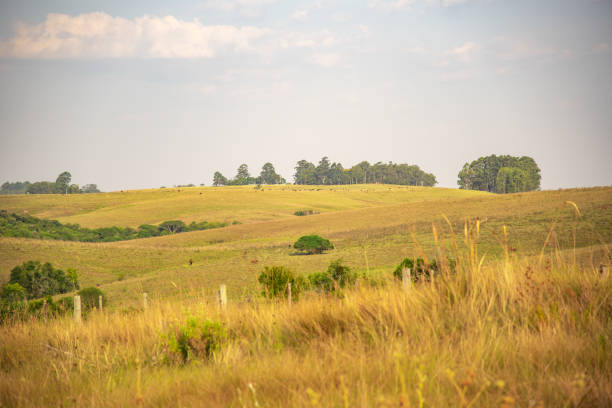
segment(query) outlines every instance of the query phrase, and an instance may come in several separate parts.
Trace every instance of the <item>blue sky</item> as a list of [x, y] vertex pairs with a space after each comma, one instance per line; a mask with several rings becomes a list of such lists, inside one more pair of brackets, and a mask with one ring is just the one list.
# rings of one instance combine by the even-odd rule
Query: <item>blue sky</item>
[[315, 162], [325, 155], [347, 167], [363, 160], [405, 162], [435, 173], [441, 186], [456, 187], [456, 175], [464, 163], [489, 154], [531, 155], [541, 166], [543, 188], [612, 185], [612, 1], [576, 0], [388, 0], [340, 1], [220, 0], [184, 1], [75, 1], [2, 2], [0, 12], [0, 181], [51, 180], [67, 169], [77, 184], [96, 183], [104, 190], [210, 183], [216, 169], [231, 177], [241, 163], [247, 163], [253, 175], [269, 160], [290, 181], [296, 161], [306, 159]]

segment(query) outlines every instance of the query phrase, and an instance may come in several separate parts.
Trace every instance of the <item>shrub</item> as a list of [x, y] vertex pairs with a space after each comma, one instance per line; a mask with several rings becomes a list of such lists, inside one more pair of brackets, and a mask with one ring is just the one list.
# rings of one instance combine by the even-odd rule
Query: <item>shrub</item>
[[103, 292], [99, 289], [95, 287], [90, 287], [82, 289], [77, 293], [81, 298], [81, 305], [83, 311], [88, 311], [93, 309], [99, 307], [99, 296], [103, 296], [102, 297], [104, 305], [106, 302], [106, 298]]
[[320, 213], [314, 210], [297, 210], [299, 211], [295, 211], [294, 214], [296, 216], [304, 216], [316, 214]]
[[21, 265], [14, 267], [11, 272], [9, 283], [13, 284], [18, 283], [25, 291], [28, 299], [33, 299], [56, 294], [66, 293], [78, 288], [78, 282], [76, 270], [69, 269], [67, 274], [60, 269], [56, 269], [49, 263], [42, 264], [37, 261], [27, 261]]
[[193, 358], [202, 357], [206, 359], [210, 359], [222, 348], [223, 344], [227, 339], [227, 332], [221, 323], [209, 320], [202, 320], [191, 316], [184, 325], [172, 328], [163, 336], [168, 350], [172, 355], [179, 355], [183, 363]]
[[294, 248], [300, 251], [305, 252], [311, 254], [319, 254], [326, 250], [335, 248], [330, 242], [330, 241], [321, 237], [317, 235], [307, 235], [299, 238], [294, 244]]
[[342, 264], [342, 260], [338, 259], [330, 264], [326, 272], [319, 272], [308, 275], [308, 280], [312, 288], [326, 292], [332, 292], [339, 288], [350, 287], [354, 285], [357, 278], [356, 273], [351, 272], [349, 267]]
[[401, 280], [402, 278], [402, 272], [403, 268], [409, 268], [411, 272], [411, 277], [414, 282], [417, 282], [422, 279], [429, 280], [431, 275], [438, 271], [438, 266], [435, 260], [431, 261], [428, 265], [421, 257], [413, 259], [411, 258], [405, 258], [396, 268], [393, 273], [394, 277]]
[[286, 298], [288, 293], [288, 283], [292, 283], [292, 300], [298, 300], [300, 293], [306, 286], [304, 278], [301, 275], [296, 277], [292, 271], [282, 266], [275, 266], [271, 267], [265, 267], [258, 278], [258, 282], [262, 285], [263, 289], [262, 293], [265, 297], [272, 298]]
[[8, 303], [22, 302], [26, 297], [26, 292], [24, 288], [18, 283], [7, 283], [2, 289], [0, 296], [2, 300]]

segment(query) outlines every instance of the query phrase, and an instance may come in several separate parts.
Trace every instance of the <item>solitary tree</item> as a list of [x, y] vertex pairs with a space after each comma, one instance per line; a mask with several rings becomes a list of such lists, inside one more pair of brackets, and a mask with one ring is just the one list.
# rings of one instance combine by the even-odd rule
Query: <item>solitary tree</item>
[[67, 194], [70, 187], [71, 178], [72, 178], [71, 174], [67, 171], [66, 171], [64, 172], [63, 172], [57, 177], [56, 182], [56, 192], [59, 193], [63, 193]]
[[219, 186], [226, 185], [229, 183], [228, 182], [227, 178], [222, 175], [219, 171], [214, 172], [213, 183], [214, 186]]
[[266, 184], [280, 184], [282, 177], [277, 174], [272, 163], [268, 162], [263, 165], [260, 175], [261, 183]]
[[330, 241], [321, 237], [317, 235], [307, 235], [299, 238], [294, 244], [294, 248], [300, 251], [309, 253], [310, 254], [319, 254], [326, 250], [335, 248]]

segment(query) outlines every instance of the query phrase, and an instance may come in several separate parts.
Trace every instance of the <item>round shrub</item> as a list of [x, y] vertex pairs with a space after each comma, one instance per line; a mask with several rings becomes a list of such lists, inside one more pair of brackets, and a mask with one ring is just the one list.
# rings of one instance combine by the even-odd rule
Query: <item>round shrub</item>
[[317, 235], [308, 235], [300, 237], [294, 244], [293, 247], [301, 252], [305, 252], [311, 254], [319, 254], [326, 250], [335, 248], [328, 239], [325, 239]]

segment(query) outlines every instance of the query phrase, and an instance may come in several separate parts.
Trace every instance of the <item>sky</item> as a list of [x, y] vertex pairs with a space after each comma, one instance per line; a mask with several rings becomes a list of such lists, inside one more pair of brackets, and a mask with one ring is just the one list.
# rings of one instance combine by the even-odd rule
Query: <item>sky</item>
[[363, 160], [415, 164], [436, 175], [440, 187], [457, 187], [457, 175], [463, 164], [492, 153], [534, 157], [541, 169], [543, 189], [612, 185], [612, 0], [228, 0], [172, 1], [22, 0], [0, 2], [0, 182], [54, 180], [61, 171], [70, 170], [75, 184], [95, 183], [104, 191], [204, 183], [210, 186], [215, 170], [233, 178], [239, 165], [245, 162], [256, 176], [265, 162], [272, 162], [279, 173], [292, 182], [296, 162], [304, 158], [316, 164], [324, 155], [347, 168]]

